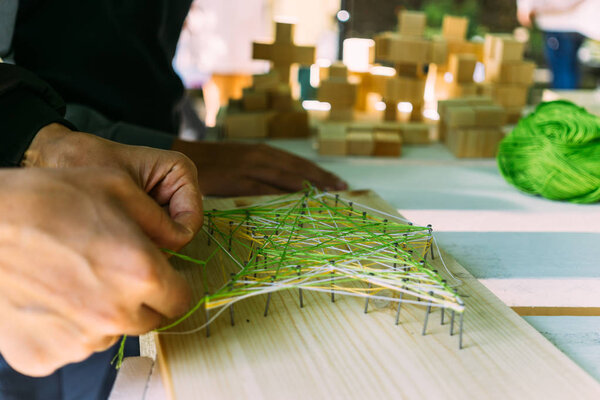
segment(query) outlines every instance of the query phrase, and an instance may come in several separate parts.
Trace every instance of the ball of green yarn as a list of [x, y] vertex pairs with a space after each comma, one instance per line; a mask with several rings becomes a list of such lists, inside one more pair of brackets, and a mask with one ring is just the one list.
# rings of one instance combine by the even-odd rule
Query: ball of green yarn
[[555, 200], [563, 200], [579, 203], [592, 203], [600, 200], [600, 118], [587, 112], [585, 109], [567, 101], [560, 100], [540, 104], [532, 114], [520, 120], [512, 132], [500, 142], [497, 159], [500, 170], [507, 181], [522, 191]]

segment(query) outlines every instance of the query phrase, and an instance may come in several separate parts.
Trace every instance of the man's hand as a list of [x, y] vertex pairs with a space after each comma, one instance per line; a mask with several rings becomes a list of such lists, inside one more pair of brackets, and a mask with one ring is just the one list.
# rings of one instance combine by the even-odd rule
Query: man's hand
[[337, 190], [343, 190], [347, 188], [347, 184], [335, 175], [324, 170], [313, 163], [305, 159], [263, 144], [190, 142], [175, 140], [172, 149], [185, 154], [192, 159], [198, 168], [200, 189], [204, 194], [225, 196], [271, 194], [281, 193], [302, 190], [304, 181], [309, 181], [320, 189]]
[[183, 279], [169, 264], [166, 258], [147, 237], [163, 231], [165, 236], [180, 239], [188, 236], [126, 173], [110, 169], [33, 169], [0, 170], [0, 293], [0, 352], [12, 367], [25, 374], [37, 376], [47, 375], [64, 364], [84, 359], [93, 352], [106, 349], [122, 334], [142, 334], [160, 325], [163, 317], [176, 317], [189, 307], [190, 291]]
[[[196, 168], [190, 160], [180, 153], [137, 146], [131, 146], [115, 143], [86, 133], [74, 132], [59, 124], [50, 124], [39, 131], [26, 154], [24, 162], [25, 166], [64, 168], [77, 167], [105, 167], [127, 172], [134, 182], [169, 212], [163, 218], [170, 217], [175, 223], [175, 230], [169, 233], [160, 229], [146, 229], [145, 222], [148, 217], [141, 215], [137, 221], [151, 238], [159, 245], [175, 250], [189, 242], [202, 225], [202, 204]], [[140, 213], [144, 211], [141, 204], [126, 202], [127, 207], [138, 208]]]

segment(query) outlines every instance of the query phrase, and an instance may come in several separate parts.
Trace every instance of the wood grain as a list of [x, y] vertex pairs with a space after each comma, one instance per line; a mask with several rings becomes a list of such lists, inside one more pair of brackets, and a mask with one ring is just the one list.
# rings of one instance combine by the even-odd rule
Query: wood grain
[[[227, 312], [211, 326], [211, 336], [207, 338], [205, 331], [183, 335], [156, 335], [158, 361], [167, 391], [173, 399], [227, 398], [280, 399], [332, 398], [336, 399], [373, 398], [435, 399], [440, 398], [533, 399], [600, 398], [600, 385], [563, 354], [534, 329], [493, 295], [450, 256], [443, 253], [445, 264], [463, 282], [459, 289], [466, 303], [464, 349], [458, 351], [457, 338], [448, 336], [449, 324], [440, 325], [440, 310], [430, 314], [428, 335], [421, 336], [425, 308], [416, 306], [404, 306], [398, 326], [394, 325], [395, 309], [385, 304], [372, 305], [368, 314], [363, 314], [364, 300], [339, 296], [334, 305], [327, 294], [304, 292], [305, 308], [299, 309], [297, 291], [277, 293], [272, 296], [268, 317], [263, 316], [266, 296], [252, 298], [235, 306], [235, 326], [231, 326]], [[397, 212], [372, 192], [353, 192], [345, 195], [354, 201], [391, 213]], [[198, 298], [203, 295], [198, 267], [173, 260], [192, 285]], [[206, 200], [205, 208], [231, 208], [258, 200], [247, 198], [234, 200]], [[201, 258], [207, 252], [206, 237], [201, 234], [183, 252]], [[203, 325], [205, 317], [201, 310], [176, 329], [184, 330]], [[443, 276], [443, 265], [437, 268]]]

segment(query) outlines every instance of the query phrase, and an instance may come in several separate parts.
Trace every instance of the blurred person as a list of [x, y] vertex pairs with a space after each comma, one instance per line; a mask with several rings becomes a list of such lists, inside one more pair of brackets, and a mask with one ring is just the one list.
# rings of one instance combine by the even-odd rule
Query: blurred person
[[531, 27], [535, 24], [544, 33], [544, 51], [546, 59], [553, 75], [552, 87], [558, 89], [575, 89], [579, 87], [581, 74], [577, 55], [585, 37], [600, 39], [600, 25], [597, 20], [600, 10], [600, 1], [596, 0], [517, 0], [517, 18], [524, 27]]

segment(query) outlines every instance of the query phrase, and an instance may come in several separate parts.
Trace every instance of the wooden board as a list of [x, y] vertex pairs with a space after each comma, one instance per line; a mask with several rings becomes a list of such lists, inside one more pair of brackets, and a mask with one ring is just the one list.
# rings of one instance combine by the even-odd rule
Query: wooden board
[[[394, 325], [395, 310], [383, 304], [373, 305], [369, 314], [363, 314], [364, 300], [340, 296], [333, 305], [328, 295], [320, 293], [304, 293], [305, 308], [299, 309], [297, 292], [276, 293], [272, 297], [268, 317], [263, 316], [266, 297], [254, 297], [235, 306], [236, 325], [231, 327], [227, 312], [211, 326], [211, 335], [208, 339], [204, 330], [194, 334], [156, 336], [158, 361], [167, 391], [175, 399], [215, 398], [262, 398], [266, 399], [323, 398], [403, 398], [407, 399], [434, 398], [539, 399], [600, 398], [600, 385], [570, 360], [515, 313], [502, 303], [447, 254], [442, 256], [450, 270], [463, 281], [460, 291], [467, 305], [465, 317], [464, 350], [458, 350], [457, 337], [448, 336], [448, 323], [440, 326], [440, 311], [434, 311], [429, 317], [428, 335], [421, 336], [425, 307], [407, 306], [403, 309], [399, 326]], [[396, 211], [371, 192], [353, 192], [345, 196], [356, 202], [391, 213]], [[206, 200], [205, 208], [231, 208], [260, 199]], [[198, 297], [203, 290], [197, 287], [199, 268], [175, 261], [194, 287]], [[184, 251], [194, 257], [201, 257], [207, 245], [201, 235]], [[206, 318], [200, 311], [182, 325], [183, 329], [200, 326]]]

